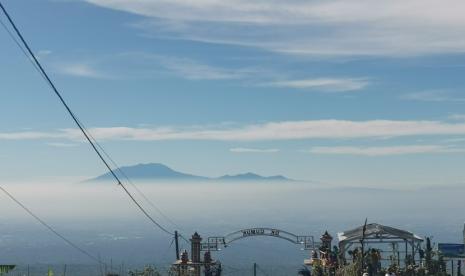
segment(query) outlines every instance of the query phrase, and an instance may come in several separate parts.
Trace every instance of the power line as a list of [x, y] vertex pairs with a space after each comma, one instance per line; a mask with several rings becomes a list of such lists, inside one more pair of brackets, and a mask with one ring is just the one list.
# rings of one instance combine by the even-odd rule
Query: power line
[[[170, 235], [174, 235], [174, 233], [170, 232], [149, 215], [146, 211], [126, 188], [112, 169], [108, 163], [89, 136], [83, 125], [82, 125], [78, 119], [74, 114], [71, 109], [46, 72], [36, 57], [21, 33], [1, 2], [0, 3], [0, 7], [19, 38], [29, 54], [32, 58], [36, 69], [38, 69], [62, 104], [82, 133], [91, 146], [93, 150], [114, 178], [119, 186], [121, 186], [124, 191], [143, 214], [154, 224], [161, 230], [166, 233]], [[24, 50], [21, 46], [20, 48]]]
[[34, 218], [41, 224], [57, 236], [64, 241], [69, 245], [86, 256], [100, 264], [106, 264], [100, 260], [99, 259], [80, 247], [70, 240], [61, 234], [48, 224], [34, 213], [4, 188], [4, 187], [0, 186], [0, 190], [16, 203], [30, 215]]
[[[77, 245], [73, 242], [61, 234], [56, 230], [35, 214], [3, 187], [0, 185], [0, 190], [23, 209], [41, 224], [58, 237], [64, 241], [73, 248], [78, 251], [85, 255], [94, 261], [101, 265], [105, 263]], [[10, 30], [6, 25], [0, 18], [0, 23], [5, 30], [26, 57], [41, 76], [44, 77], [37, 66], [30, 57]]]
[[[41, 77], [45, 79], [42, 73], [34, 62], [30, 55], [29, 55], [17, 39], [11, 31], [7, 26], [2, 20], [0, 17], [0, 23], [10, 37], [15, 43], [27, 59], [32, 65], [35, 69], [41, 76]], [[1, 2], [0, 4], [1, 6]]]
[[90, 132], [88, 132], [89, 136], [108, 159], [113, 165], [117, 170], [126, 180], [137, 192], [142, 198], [166, 220], [170, 223], [175, 227], [179, 229], [179, 228], [182, 228], [166, 215], [165, 215], [163, 211], [158, 207], [147, 197], [127, 175], [120, 167], [111, 157], [106, 151], [96, 140], [92, 135]]
[[[91, 134], [89, 131], [88, 134], [89, 136], [97, 146], [110, 161], [124, 177], [133, 187], [141, 197], [159, 213], [163, 217], [170, 223], [177, 228], [182, 228], [177, 224], [161, 211], [162, 210], [158, 207], [149, 199], [145, 195], [130, 179], [120, 168], [119, 166], [104, 149]], [[25, 56], [31, 63], [37, 71], [41, 76], [53, 90], [53, 87], [48, 83], [46, 78], [37, 66], [34, 61], [31, 57], [26, 51], [10, 30], [6, 25], [0, 18], [0, 23], [15, 43], [20, 49]], [[84, 129], [86, 129], [83, 124], [79, 119], [75, 113], [74, 115]]]
[[[126, 180], [137, 192], [142, 198], [166, 220], [170, 223], [175, 227], [179, 229], [183, 229], [181, 227], [171, 219], [145, 195], [137, 186], [127, 175], [107, 152], [99, 142], [95, 139], [90, 131], [86, 131], [88, 135], [94, 143], [101, 151], [110, 162], [116, 169]], [[80, 119], [74, 114], [77, 119], [84, 129], [87, 129]], [[188, 241], [183, 235], [179, 234], [178, 236], [182, 238], [184, 240], [188, 242]]]
[[[87, 133], [96, 145], [108, 159], [113, 165], [116, 169], [132, 186], [145, 201], [150, 205], [164, 218], [174, 226], [178, 228], [178, 229], [182, 229], [182, 227], [181, 227], [171, 219], [147, 197], [127, 175], [114, 160], [98, 142], [89, 131]], [[181, 233], [178, 233], [178, 237], [179, 237], [189, 244], [189, 243], [188, 239], [184, 237]], [[75, 115], [78, 120], [80, 124], [84, 126], [83, 124], [76, 115]]]

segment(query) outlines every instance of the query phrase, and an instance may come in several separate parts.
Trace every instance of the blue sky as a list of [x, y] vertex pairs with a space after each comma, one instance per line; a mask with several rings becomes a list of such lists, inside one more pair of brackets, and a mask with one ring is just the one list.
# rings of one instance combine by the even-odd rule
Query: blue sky
[[[465, 95], [463, 91], [465, 58], [465, 20], [460, 12], [465, 4], [457, 0], [447, 5], [439, 1], [381, 1], [374, 3], [362, 1], [227, 1], [205, 0], [192, 1], [92, 0], [87, 1], [43, 0], [39, 1], [8, 0], [4, 3], [74, 111], [120, 165], [159, 162], [185, 172], [210, 176], [251, 171], [266, 175], [283, 174], [293, 178], [347, 186], [385, 186], [451, 185], [462, 183], [465, 177], [461, 165], [465, 160]], [[2, 28], [0, 34], [0, 96], [0, 160], [1, 164], [0, 179], [13, 180], [82, 178], [102, 173], [104, 169], [77, 131], [62, 107], [43, 81]]]

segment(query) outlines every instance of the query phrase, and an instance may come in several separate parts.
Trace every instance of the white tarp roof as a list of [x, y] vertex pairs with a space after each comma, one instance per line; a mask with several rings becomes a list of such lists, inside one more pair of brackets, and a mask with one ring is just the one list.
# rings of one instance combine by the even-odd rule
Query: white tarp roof
[[[397, 237], [400, 239], [406, 239], [410, 241], [414, 240], [415, 241], [423, 241], [423, 239], [417, 235], [411, 232], [391, 227], [382, 225], [375, 223], [371, 223], [366, 225], [365, 237], [384, 236], [388, 235], [393, 237]], [[362, 238], [363, 228], [365, 226], [361, 226], [338, 234], [338, 238], [339, 242], [344, 242], [342, 241], [349, 242], [355, 240], [359, 240]]]

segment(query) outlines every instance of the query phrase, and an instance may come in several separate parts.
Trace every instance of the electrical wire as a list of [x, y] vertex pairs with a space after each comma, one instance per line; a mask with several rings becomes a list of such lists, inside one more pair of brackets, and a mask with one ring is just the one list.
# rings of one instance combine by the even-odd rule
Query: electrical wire
[[[28, 208], [3, 187], [0, 185], [0, 190], [23, 209], [41, 224], [58, 237], [64, 241], [73, 248], [78, 251], [85, 255], [94, 261], [101, 265], [105, 263], [77, 245], [73, 242], [60, 233], [42, 219], [39, 217]], [[5, 30], [28, 60], [30, 61], [33, 66], [40, 74], [43, 78], [43, 76], [39, 69], [13, 34], [3, 21], [2, 21], [0, 17], [0, 24]]]
[[64, 241], [69, 245], [78, 251], [85, 255], [99, 264], [105, 264], [105, 263], [82, 248], [77, 245], [73, 242], [61, 234], [57, 231], [51, 226], [34, 213], [4, 188], [4, 187], [0, 186], [0, 190], [23, 209], [30, 215], [33, 217], [41, 224], [49, 230], [54, 234]]
[[27, 59], [32, 65], [35, 69], [41, 76], [43, 79], [44, 77], [42, 73], [34, 62], [33, 60], [20, 43], [11, 31], [3, 21], [0, 17], [0, 23], [10, 37], [15, 43]]
[[[178, 228], [182, 228], [160, 210], [161, 209], [154, 204], [130, 179], [123, 171], [120, 167], [97, 141], [91, 134], [89, 131], [88, 134], [89, 136], [97, 146], [110, 161], [117, 169], [120, 174], [126, 179], [128, 183], [130, 183], [140, 196], [150, 205], [166, 220], [174, 226]], [[42, 72], [31, 57], [26, 51], [11, 31], [6, 25], [0, 18], [0, 23], [6, 31], [10, 37], [15, 43], [27, 59], [28, 59], [35, 69], [52, 89], [53, 89]], [[81, 126], [84, 126], [75, 113], [74, 115], [78, 121]], [[186, 239], [180, 235], [185, 241]]]
[[[0, 7], [3, 12], [17, 35], [29, 54], [32, 59], [34, 66], [41, 74], [67, 111], [84, 136], [91, 146], [93, 150], [111, 174], [118, 184], [124, 191], [143, 214], [155, 225], [161, 230], [166, 233], [170, 235], [174, 235], [175, 234], [169, 231], [149, 215], [148, 213], [129, 191], [117, 176], [90, 137], [87, 131], [74, 114], [71, 109], [46, 72], [36, 57], [28, 44], [14, 22], [5, 8], [0, 1]], [[19, 47], [19, 42], [15, 39], [15, 40]], [[10, 29], [6, 28], [10, 34], [9, 30]], [[22, 51], [25, 50], [21, 47]]]
[[[147, 197], [127, 175], [105, 150], [92, 135], [90, 131], [86, 132], [96, 145], [108, 159], [122, 176], [126, 179], [126, 181], [132, 185], [132, 186], [145, 201], [150, 205], [166, 220], [174, 226], [179, 229], [183, 229], [171, 219]], [[179, 237], [189, 244], [190, 243], [188, 239], [186, 238], [178, 231], [178, 237]], [[84, 126], [80, 120], [78, 119], [79, 123]], [[78, 117], [75, 114], [76, 118]]]
[[[166, 220], [178, 229], [182, 228], [165, 214], [162, 210], [158, 207], [139, 189], [121, 169], [118, 165], [105, 150], [97, 141], [91, 134], [90, 132], [86, 132], [89, 136], [97, 146], [117, 169], [120, 174], [126, 179], [128, 183], [130, 183], [140, 196], [150, 205]], [[2, 21], [0, 17], [0, 23], [15, 43], [20, 49], [25, 56], [31, 63], [36, 70], [51, 88], [54, 89], [50, 84], [47, 79], [31, 57], [26, 51], [3, 21]], [[83, 124], [75, 114], [74, 115], [77, 119], [83, 128], [86, 129]], [[180, 237], [187, 241], [181, 234]]]
[[[178, 229], [182, 229], [182, 227], [180, 226], [171, 219], [145, 195], [137, 186], [127, 175], [114, 160], [93, 136], [88, 130], [87, 133], [92, 140], [95, 144], [102, 152], [108, 159], [116, 169], [137, 192], [142, 198], [166, 220]], [[179, 237], [188, 243], [189, 243], [188, 239], [186, 239], [178, 230], [178, 237]], [[75, 116], [78, 120], [81, 125], [84, 126], [83, 124], [75, 114], [74, 113]], [[84, 127], [84, 129], [88, 129], [86, 128]]]
[[127, 175], [121, 168], [99, 143], [97, 141], [88, 130], [89, 137], [94, 141], [94, 142], [97, 146], [113, 165], [116, 169], [136, 191], [150, 206], [154, 209], [167, 221], [175, 227], [179, 229], [182, 228], [166, 215], [165, 215], [163, 211], [158, 207], [147, 197]]

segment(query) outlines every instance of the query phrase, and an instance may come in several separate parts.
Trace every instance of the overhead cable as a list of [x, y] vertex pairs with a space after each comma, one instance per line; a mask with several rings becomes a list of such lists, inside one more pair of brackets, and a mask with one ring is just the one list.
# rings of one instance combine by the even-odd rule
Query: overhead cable
[[[27, 52], [35, 65], [36, 70], [38, 70], [60, 101], [72, 119], [84, 136], [91, 146], [94, 151], [116, 181], [119, 186], [121, 186], [124, 191], [143, 214], [155, 225], [161, 230], [166, 233], [174, 236], [174, 233], [169, 231], [149, 215], [148, 213], [134, 197], [120, 180], [119, 178], [112, 169], [95, 144], [89, 136], [88, 132], [86, 130], [75, 115], [53, 82], [50, 78], [37, 58], [26, 41], [16, 25], [3, 5], [0, 1], [0, 7], [22, 43], [22, 45], [26, 48]], [[21, 44], [17, 43], [18, 47]], [[19, 47], [23, 50], [24, 51], [23, 47]], [[16, 42], [18, 40], [14, 39]]]
[[64, 241], [70, 246], [88, 257], [99, 264], [106, 264], [103, 262], [98, 258], [94, 256], [87, 251], [80, 247], [70, 240], [61, 234], [51, 226], [34, 213], [21, 202], [10, 193], [4, 187], [0, 186], [0, 190], [23, 209], [30, 215], [34, 218], [41, 224], [49, 230], [54, 234]]

